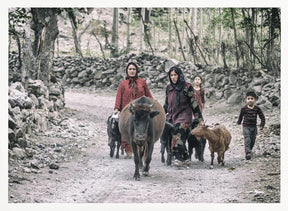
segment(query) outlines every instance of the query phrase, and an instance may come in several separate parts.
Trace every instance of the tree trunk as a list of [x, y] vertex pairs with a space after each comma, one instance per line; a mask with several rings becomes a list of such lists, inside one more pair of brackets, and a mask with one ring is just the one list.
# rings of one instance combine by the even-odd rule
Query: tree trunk
[[223, 62], [224, 68], [228, 68], [226, 61], [225, 55], [226, 53], [226, 49], [225, 44], [223, 41], [221, 44], [221, 50]]
[[32, 47], [31, 49], [32, 43], [31, 45], [30, 25], [27, 21], [24, 27], [24, 38], [25, 42], [23, 48], [23, 64], [21, 68], [22, 76], [22, 77], [21, 81], [23, 86], [27, 91], [28, 85], [30, 70], [32, 67], [32, 63], [34, 60], [32, 53]]
[[192, 25], [191, 27], [192, 29], [192, 30], [196, 36], [198, 35], [197, 30], [197, 8], [193, 8], [192, 13], [192, 23], [191, 21]]
[[[251, 38], [250, 35], [250, 28], [249, 23], [247, 24], [246, 22], [245, 27], [245, 39], [243, 39], [249, 42], [250, 38]], [[241, 9], [242, 15], [244, 18], [244, 19], [248, 20], [250, 19], [249, 14], [249, 13], [248, 11], [246, 16], [246, 10], [248, 9], [244, 8], [243, 8]], [[243, 58], [244, 63], [248, 63], [249, 59], [250, 61], [250, 55], [252, 54], [247, 54], [246, 58]]]
[[20, 70], [22, 66], [21, 51], [21, 43], [20, 38], [16, 30], [10, 30], [10, 33], [13, 34], [13, 38], [16, 40], [18, 52], [18, 59], [19, 63], [18, 70]]
[[100, 49], [102, 53], [103, 58], [105, 59], [105, 55], [102, 45], [97, 36], [95, 32], [93, 30], [92, 35], [94, 36], [100, 47]]
[[81, 57], [83, 57], [83, 56], [80, 43], [79, 42], [77, 32], [78, 28], [77, 25], [76, 18], [75, 14], [74, 14], [72, 9], [69, 9], [67, 13], [68, 13], [68, 16], [71, 24], [72, 30], [72, 34], [74, 42], [75, 50], [77, 54]]
[[229, 9], [231, 10], [232, 20], [234, 33], [235, 45], [235, 52], [237, 64], [237, 69], [239, 66], [239, 61], [238, 46], [237, 32], [236, 28], [234, 14], [234, 8]]
[[207, 66], [208, 64], [207, 60], [206, 60], [204, 55], [200, 47], [197, 43], [197, 38], [193, 31], [192, 30], [189, 26], [186, 20], [184, 20], [184, 24], [185, 23], [187, 27], [190, 31], [194, 38], [196, 47], [197, 47], [200, 53], [200, 54], [204, 61]]
[[[182, 37], [181, 42], [182, 40], [182, 45], [184, 53], [185, 53], [186, 49], [186, 44], [185, 31], [185, 27], [186, 29], [185, 24], [182, 24], [183, 25], [182, 28]], [[182, 8], [182, 22], [184, 23], [185, 17], [185, 8]]]
[[130, 22], [131, 8], [128, 8], [127, 23], [127, 44], [126, 53], [129, 53], [130, 51], [131, 42], [130, 39]]
[[267, 67], [270, 72], [271, 70], [271, 73], [275, 73], [275, 75], [277, 75], [276, 70], [277, 72], [277, 68], [274, 66], [273, 61], [274, 44], [274, 40], [276, 36], [275, 35], [275, 27], [276, 19], [278, 11], [278, 9], [276, 8], [272, 8], [271, 10], [270, 17], [269, 34], [269, 41], [267, 49]]
[[59, 32], [57, 24], [57, 9], [52, 8], [32, 8], [31, 10], [32, 18], [33, 22], [31, 28], [34, 30], [35, 38], [33, 46], [33, 53], [36, 58], [35, 64], [33, 69], [35, 70], [34, 74], [31, 79], [38, 79], [42, 80], [45, 85], [49, 86], [50, 80], [50, 75], [52, 71], [53, 66], [52, 66], [54, 55], [55, 41]]
[[168, 8], [168, 31], [169, 35], [167, 36], [169, 36], [168, 41], [168, 49], [169, 55], [171, 54], [171, 50], [172, 46], [171, 47], [172, 39], [172, 30], [171, 25], [172, 27], [171, 20], [172, 13], [171, 12], [171, 8]]
[[[219, 33], [218, 44], [219, 42], [218, 46], [220, 46], [216, 49], [218, 49], [217, 52], [217, 60], [220, 65], [220, 57], [221, 53], [220, 55], [221, 51], [220, 53], [221, 46], [220, 48], [222, 41], [222, 37], [223, 25], [221, 21], [219, 28]], [[223, 15], [222, 14], [222, 8], [219, 8], [219, 16]]]
[[199, 8], [200, 12], [200, 22], [199, 26], [200, 24], [199, 29], [199, 42], [202, 43], [202, 39], [203, 35], [202, 32], [203, 34], [203, 8]]
[[182, 43], [180, 37], [180, 36], [177, 25], [176, 21], [174, 19], [173, 23], [174, 22], [175, 29], [177, 34], [180, 47], [180, 48], [184, 61], [186, 61], [185, 55], [183, 50]]
[[105, 19], [103, 22], [103, 26], [105, 39], [105, 44], [104, 48], [107, 49], [111, 49], [111, 45], [110, 45], [109, 41], [108, 37], [109, 39], [109, 34], [106, 27], [107, 23]]
[[144, 19], [143, 23], [144, 27], [144, 31], [145, 35], [144, 40], [149, 46], [150, 44], [152, 39], [151, 30], [150, 14], [150, 10], [147, 8], [145, 8]]
[[[141, 13], [140, 15], [141, 15], [142, 24], [144, 25], [144, 41], [145, 39], [152, 53], [152, 55], [154, 55], [154, 51], [151, 45], [150, 38], [149, 39], [149, 34], [150, 32], [146, 29], [145, 31], [145, 25], [146, 25], [143, 17]], [[145, 14], [146, 16], [146, 13]]]
[[254, 26], [256, 22], [255, 21], [255, 10], [256, 10], [255, 8], [251, 8], [252, 15], [251, 16], [251, 20], [250, 35], [250, 47], [251, 49], [250, 56], [253, 66], [255, 66], [255, 57], [254, 57], [252, 52], [254, 52], [254, 40], [255, 42], [254, 33]]
[[142, 7], [139, 14], [140, 20], [140, 50], [142, 53], [143, 49], [143, 40], [144, 28], [142, 23], [142, 21], [143, 23], [142, 18], [144, 14], [144, 11]]
[[113, 19], [112, 34], [111, 49], [112, 47], [111, 52], [111, 56], [114, 57], [118, 57], [118, 8], [114, 8], [113, 15]]

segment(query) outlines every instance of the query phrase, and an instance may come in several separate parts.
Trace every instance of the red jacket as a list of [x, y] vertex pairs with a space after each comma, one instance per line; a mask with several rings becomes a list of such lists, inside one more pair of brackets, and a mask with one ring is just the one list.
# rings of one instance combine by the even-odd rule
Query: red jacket
[[[116, 98], [115, 105], [114, 109], [118, 109], [120, 111], [128, 104], [133, 100], [134, 100], [132, 96], [132, 88], [129, 88], [129, 80], [125, 79], [127, 80], [122, 81], [119, 86], [117, 92]], [[135, 99], [136, 99], [142, 96], [146, 96], [152, 98], [153, 98], [147, 84], [145, 80], [141, 78], [138, 78], [136, 81], [138, 89], [138, 92]]]

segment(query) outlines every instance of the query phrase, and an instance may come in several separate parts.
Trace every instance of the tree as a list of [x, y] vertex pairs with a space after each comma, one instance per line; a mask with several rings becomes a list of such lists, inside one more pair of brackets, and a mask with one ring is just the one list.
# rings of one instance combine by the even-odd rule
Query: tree
[[114, 8], [113, 11], [113, 20], [112, 33], [111, 50], [111, 56], [114, 57], [118, 57], [118, 8]]
[[272, 72], [273, 72], [276, 76], [279, 69], [275, 63], [274, 59], [275, 55], [273, 54], [275, 46], [275, 41], [274, 41], [278, 36], [277, 32], [276, 34], [276, 29], [278, 28], [280, 32], [280, 26], [279, 8], [272, 8], [269, 13], [268, 17], [269, 31], [269, 38], [265, 45], [266, 46], [267, 44], [267, 66], [268, 70]]
[[150, 25], [149, 15], [149, 11], [146, 7], [145, 10], [145, 14], [144, 12], [145, 20], [143, 17], [141, 10], [140, 11], [139, 15], [141, 19], [142, 23], [144, 27], [144, 39], [147, 43], [150, 48], [152, 55], [154, 55], [154, 51], [151, 45], [151, 41], [150, 43], [151, 38], [150, 27], [151, 23]]
[[[9, 11], [8, 18], [9, 16], [9, 26], [8, 33], [9, 31], [9, 36], [11, 36], [16, 40], [18, 52], [18, 58], [19, 64], [18, 69], [21, 69], [22, 64], [21, 53], [22, 46], [21, 45], [21, 37], [22, 39], [25, 32], [23, 33], [24, 32], [20, 30], [18, 30], [23, 28], [26, 22], [29, 22], [31, 18], [29, 9], [23, 8], [10, 8]], [[10, 50], [10, 41], [9, 43], [9, 52]]]
[[126, 53], [129, 53], [131, 44], [130, 37], [130, 22], [131, 8], [128, 8], [127, 21], [127, 42]]
[[183, 49], [181, 40], [179, 32], [175, 18], [173, 21], [175, 29], [177, 34], [178, 40], [180, 47], [180, 51], [181, 49], [182, 56], [185, 62], [186, 60], [185, 55]]
[[31, 8], [32, 19], [32, 23], [31, 27], [34, 31], [34, 36], [35, 38], [33, 44], [33, 54], [35, 58], [35, 62], [32, 74], [32, 79], [38, 79], [42, 80], [45, 85], [49, 86], [50, 81], [50, 77], [52, 70], [52, 66], [54, 54], [55, 41], [57, 37], [59, 32], [57, 22], [57, 14], [58, 12], [56, 8]]
[[78, 32], [78, 26], [76, 18], [76, 15], [74, 13], [74, 9], [70, 8], [68, 8], [66, 9], [71, 25], [72, 29], [72, 33], [74, 42], [75, 48], [76, 53], [80, 55], [82, 58], [83, 56], [80, 43], [79, 40], [77, 30]]
[[172, 29], [171, 25], [172, 26], [171, 22], [172, 16], [171, 8], [169, 8], [168, 11], [168, 49], [169, 55], [171, 54], [171, 50], [172, 46], [171, 47], [172, 39]]
[[238, 44], [237, 33], [235, 21], [235, 13], [234, 9], [235, 10], [234, 8], [230, 8], [231, 12], [232, 19], [232, 23], [234, 32], [235, 48], [235, 53], [236, 57], [237, 67], [239, 67], [239, 59], [238, 48]]

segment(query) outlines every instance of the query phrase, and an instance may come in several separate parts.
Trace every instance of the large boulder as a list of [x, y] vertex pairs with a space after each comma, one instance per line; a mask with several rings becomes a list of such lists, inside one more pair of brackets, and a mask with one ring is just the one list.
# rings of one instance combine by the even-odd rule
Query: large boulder
[[242, 103], [244, 99], [243, 100], [243, 96], [242, 93], [236, 92], [237, 93], [233, 93], [228, 99], [227, 103], [232, 105], [236, 105]]

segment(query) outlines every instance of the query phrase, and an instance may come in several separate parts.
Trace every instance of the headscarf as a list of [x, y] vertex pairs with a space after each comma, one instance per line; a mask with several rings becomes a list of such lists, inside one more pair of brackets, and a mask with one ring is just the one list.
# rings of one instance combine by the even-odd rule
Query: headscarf
[[[184, 77], [184, 76], [181, 69], [178, 67], [175, 66], [171, 67], [168, 73], [169, 78], [170, 82], [170, 83], [172, 86], [176, 91], [176, 105], [179, 106], [180, 102], [180, 92], [183, 88], [186, 83]], [[178, 79], [176, 83], [174, 84], [171, 79], [170, 77], [170, 73], [173, 71], [176, 71], [174, 72], [178, 75]]]
[[[136, 99], [138, 91], [137, 82], [136, 80], [138, 79], [138, 66], [133, 62], [129, 62], [126, 67], [126, 79], [129, 80], [129, 88], [132, 88], [132, 98], [135, 99]], [[130, 76], [129, 76], [128, 72], [128, 68], [131, 64], [132, 65], [136, 67], [136, 75], [132, 77]]]

